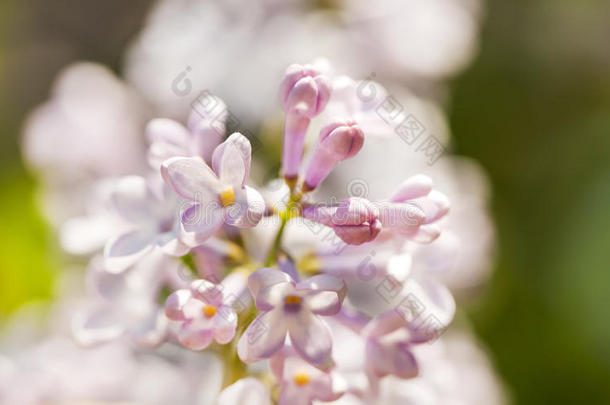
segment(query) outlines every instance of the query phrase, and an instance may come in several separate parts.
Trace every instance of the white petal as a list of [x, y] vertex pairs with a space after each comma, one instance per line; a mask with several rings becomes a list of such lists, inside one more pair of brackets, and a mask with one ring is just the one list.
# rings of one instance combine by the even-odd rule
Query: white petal
[[175, 157], [163, 162], [161, 169], [161, 173], [167, 184], [179, 195], [183, 198], [202, 204], [206, 202], [215, 200], [218, 194], [221, 190], [221, 185], [219, 180], [212, 170], [202, 159], [193, 157], [189, 158], [179, 157]]
[[257, 379], [252, 377], [244, 378], [225, 388], [220, 394], [216, 402], [216, 405], [271, 405], [271, 396], [269, 390], [262, 382]]
[[136, 263], [153, 249], [153, 245], [156, 235], [145, 232], [133, 231], [121, 235], [107, 242], [104, 253], [105, 261], [105, 266], [108, 271], [115, 273], [119, 273], [124, 271], [129, 267]]
[[249, 175], [251, 160], [251, 146], [249, 140], [240, 133], [233, 133], [227, 140], [217, 147], [214, 152], [212, 160], [214, 169], [219, 176], [222, 183], [231, 185], [240, 188], [244, 186]]
[[86, 346], [94, 345], [111, 341], [121, 336], [125, 331], [124, 320], [121, 315], [121, 312], [114, 311], [112, 307], [106, 305], [102, 305], [97, 307], [86, 309], [77, 313], [72, 319], [71, 327], [73, 335], [78, 344]]
[[216, 234], [223, 224], [224, 218], [224, 214], [219, 205], [213, 206], [209, 205], [206, 207], [199, 205], [194, 205], [183, 212], [179, 235], [179, 239], [185, 244], [192, 247], [199, 246], [209, 238]]
[[281, 349], [284, 345], [286, 334], [286, 326], [282, 309], [275, 309], [268, 312], [258, 315], [252, 323], [248, 327], [240, 339], [238, 345], [238, 354], [240, 359], [245, 362], [252, 362], [271, 357], [274, 354]]
[[318, 368], [328, 368], [331, 364], [332, 338], [330, 330], [324, 322], [311, 312], [305, 309], [301, 309], [299, 315], [290, 320], [289, 329], [289, 334], [292, 345], [302, 358]]
[[214, 317], [214, 339], [221, 344], [225, 344], [229, 342], [234, 338], [237, 324], [237, 316], [235, 312], [231, 307], [223, 305], [219, 307]]

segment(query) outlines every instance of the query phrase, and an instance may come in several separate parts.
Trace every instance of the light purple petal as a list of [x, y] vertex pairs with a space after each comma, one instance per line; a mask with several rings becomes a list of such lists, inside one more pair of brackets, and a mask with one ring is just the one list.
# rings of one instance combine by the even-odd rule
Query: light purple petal
[[404, 233], [416, 230], [425, 222], [425, 213], [418, 207], [410, 203], [395, 203], [383, 202], [377, 204], [379, 212], [379, 219], [384, 228], [395, 228]]
[[115, 184], [110, 196], [110, 203], [115, 212], [126, 221], [130, 223], [145, 226], [152, 224], [155, 219], [152, 210], [153, 196], [150, 191], [146, 181], [143, 177], [135, 176], [127, 176], [119, 179]]
[[[257, 300], [261, 290], [281, 283], [288, 283], [292, 284], [293, 282], [292, 278], [287, 274], [274, 268], [266, 267], [268, 268], [261, 268], [250, 275], [248, 279], [248, 287], [253, 297]], [[264, 305], [267, 303], [266, 300], [260, 303]], [[268, 301], [268, 304], [276, 305], [273, 303]]]
[[312, 312], [321, 315], [334, 315], [340, 310], [343, 300], [347, 292], [347, 287], [344, 281], [336, 277], [328, 275], [317, 275], [297, 284], [297, 290], [311, 290], [315, 291], [307, 297], [307, 303]]
[[251, 187], [245, 186], [245, 188], [236, 192], [236, 204], [226, 208], [225, 223], [241, 228], [249, 228], [257, 225], [262, 218], [266, 210], [266, 205], [264, 199], [258, 191]]
[[193, 350], [201, 350], [206, 348], [212, 342], [213, 336], [212, 328], [202, 328], [198, 325], [198, 321], [186, 321], [183, 325], [178, 334], [178, 339], [182, 345]]
[[178, 321], [182, 321], [186, 320], [183, 310], [184, 305], [191, 299], [192, 295], [191, 291], [186, 289], [182, 289], [174, 292], [167, 298], [165, 305], [165, 313], [168, 318], [172, 320]]
[[303, 395], [307, 393], [295, 386], [287, 384], [280, 394], [278, 401], [278, 405], [311, 405], [312, 401], [309, 395]]
[[427, 176], [422, 174], [418, 174], [410, 177], [400, 184], [396, 190], [388, 200], [392, 202], [404, 202], [428, 195], [432, 189], [433, 185], [432, 179]]
[[161, 174], [168, 185], [179, 195], [185, 199], [203, 204], [209, 201], [214, 201], [221, 190], [221, 185], [219, 180], [210, 167], [200, 158], [192, 157], [188, 158], [182, 157], [177, 157], [164, 161], [161, 167]]
[[204, 206], [197, 204], [185, 210], [182, 215], [179, 234], [179, 239], [185, 244], [192, 247], [198, 246], [202, 244], [209, 238], [218, 232], [224, 222], [224, 215], [223, 211], [218, 204]]
[[284, 346], [286, 334], [286, 324], [284, 318], [282, 309], [275, 309], [257, 316], [254, 321], [250, 324], [240, 339], [238, 345], [238, 355], [241, 360], [248, 363], [271, 357]]
[[154, 243], [161, 248], [165, 254], [172, 256], [179, 257], [189, 253], [190, 247], [178, 239], [176, 232], [172, 231], [158, 235]]
[[126, 330], [122, 313], [116, 311], [111, 307], [107, 305], [101, 305], [101, 306], [84, 309], [79, 312], [72, 318], [71, 327], [72, 333], [77, 343], [85, 346], [89, 346], [108, 342], [117, 338], [124, 334]]
[[307, 310], [301, 310], [297, 316], [290, 320], [289, 329], [289, 335], [293, 346], [300, 356], [314, 366], [321, 368], [328, 368], [331, 364], [332, 338], [331, 333], [328, 327], [324, 322], [311, 312]]
[[423, 225], [413, 232], [402, 233], [406, 236], [411, 240], [415, 242], [425, 244], [430, 243], [437, 239], [440, 235], [441, 231], [439, 226], [435, 224], [426, 224], [428, 225]]
[[119, 273], [124, 271], [129, 267], [133, 265], [153, 249], [153, 245], [156, 235], [145, 232], [137, 231], [133, 231], [121, 235], [108, 241], [105, 247], [104, 255], [105, 259], [105, 266], [107, 270], [113, 273]]
[[220, 344], [225, 344], [229, 342], [234, 338], [237, 324], [237, 316], [233, 308], [226, 306], [220, 306], [217, 311], [213, 319], [214, 323], [214, 339]]
[[189, 287], [192, 294], [196, 298], [206, 304], [218, 307], [223, 304], [223, 287], [219, 285], [215, 284], [203, 279], [192, 281]]
[[222, 183], [231, 185], [234, 187], [240, 188], [244, 186], [248, 178], [251, 164], [251, 145], [249, 140], [240, 133], [236, 132], [215, 149], [212, 159], [212, 163], [214, 170], [218, 175]]
[[220, 393], [216, 402], [217, 405], [271, 405], [271, 395], [267, 387], [259, 380], [252, 377], [248, 377], [239, 380], [226, 388]]
[[133, 325], [129, 333], [132, 340], [137, 344], [142, 347], [149, 349], [157, 347], [165, 341], [168, 329], [168, 320], [164, 313], [164, 311], [160, 309], [154, 309], [148, 317]]
[[373, 318], [365, 328], [363, 332], [366, 336], [373, 338], [377, 338], [390, 333], [398, 329], [407, 327], [408, 325], [407, 321], [397, 310], [389, 310]]
[[173, 157], [184, 156], [189, 156], [188, 147], [190, 140], [190, 134], [184, 126], [174, 120], [162, 118], [160, 119], [155, 119], [149, 122], [146, 128], [146, 133], [150, 146], [148, 152], [148, 160], [150, 165], [154, 167], [159, 167], [163, 161]]

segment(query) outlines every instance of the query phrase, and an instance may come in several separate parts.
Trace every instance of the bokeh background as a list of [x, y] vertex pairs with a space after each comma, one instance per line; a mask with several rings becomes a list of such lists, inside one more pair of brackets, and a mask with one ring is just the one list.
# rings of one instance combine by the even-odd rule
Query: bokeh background
[[[610, 51], [610, 2], [603, 0], [563, 1], [545, 0], [488, 0], [478, 56], [466, 71], [452, 82], [449, 114], [455, 153], [475, 158], [486, 170], [492, 185], [492, 212], [498, 231], [498, 254], [492, 278], [481, 297], [467, 307], [476, 332], [489, 348], [493, 359], [516, 404], [537, 404], [610, 403], [610, 320], [607, 312], [610, 307]], [[100, 61], [119, 74], [125, 45], [141, 28], [151, 2], [142, 0], [124, 1], [65, 0], [58, 2], [5, 0], [0, 5], [0, 318], [5, 319], [26, 302], [51, 299], [59, 264], [55, 236], [38, 210], [36, 179], [26, 171], [19, 149], [20, 130], [27, 112], [48, 97], [49, 88], [58, 70], [74, 60]]]

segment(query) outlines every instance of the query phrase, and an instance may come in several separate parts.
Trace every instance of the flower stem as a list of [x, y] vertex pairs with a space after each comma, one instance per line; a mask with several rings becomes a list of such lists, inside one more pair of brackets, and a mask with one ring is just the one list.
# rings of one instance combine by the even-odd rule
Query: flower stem
[[281, 243], [282, 238], [287, 222], [292, 218], [300, 216], [300, 200], [303, 194], [299, 193], [297, 194], [292, 194], [285, 210], [279, 213], [281, 221], [280, 227], [276, 235], [275, 239], [265, 262], [265, 266], [270, 266], [276, 262]]

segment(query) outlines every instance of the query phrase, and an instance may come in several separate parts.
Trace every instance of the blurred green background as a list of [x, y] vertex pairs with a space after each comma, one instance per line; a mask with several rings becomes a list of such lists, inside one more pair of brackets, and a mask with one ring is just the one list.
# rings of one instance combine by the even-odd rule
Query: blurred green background
[[[449, 111], [456, 153], [476, 158], [487, 170], [493, 189], [492, 209], [499, 233], [499, 255], [493, 277], [481, 300], [469, 308], [477, 332], [489, 347], [498, 370], [518, 404], [610, 404], [610, 324], [607, 310], [610, 306], [610, 45], [610, 3], [606, 0], [563, 1], [551, 0], [492, 0], [487, 2], [487, 18], [482, 32], [480, 53], [470, 68], [451, 83], [452, 95]], [[59, 69], [75, 59], [99, 61], [118, 71], [125, 42], [139, 30], [150, 1], [66, 1], [58, 2], [9, 0], [0, 2], [0, 286], [0, 319], [26, 301], [50, 298], [58, 260], [53, 235], [37, 211], [35, 200], [36, 182], [25, 171], [18, 148], [19, 129], [27, 111], [47, 97], [50, 83]]]

